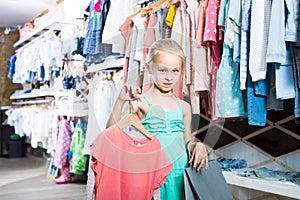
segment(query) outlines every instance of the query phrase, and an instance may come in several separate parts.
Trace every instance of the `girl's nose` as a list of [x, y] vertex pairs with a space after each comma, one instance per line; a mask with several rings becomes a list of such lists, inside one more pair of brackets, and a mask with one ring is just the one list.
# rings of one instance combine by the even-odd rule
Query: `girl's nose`
[[165, 79], [166, 77], [166, 80], [172, 80], [172, 72], [167, 72], [166, 75]]

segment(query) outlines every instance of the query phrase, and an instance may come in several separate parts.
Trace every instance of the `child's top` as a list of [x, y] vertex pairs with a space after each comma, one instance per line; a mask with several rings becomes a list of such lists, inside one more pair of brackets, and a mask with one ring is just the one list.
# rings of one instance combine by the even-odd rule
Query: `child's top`
[[177, 98], [178, 106], [177, 110], [168, 112], [157, 106], [153, 106], [149, 99], [146, 95], [142, 95], [149, 105], [149, 109], [145, 117], [142, 121], [142, 123], [146, 129], [148, 131], [154, 135], [160, 141], [161, 145], [169, 160], [173, 165], [172, 171], [168, 174], [167, 179], [165, 184], [161, 186], [160, 191], [160, 195], [161, 199], [170, 199], [174, 200], [178, 199], [182, 199], [183, 189], [183, 176], [184, 170], [188, 164], [188, 159], [185, 148], [184, 138], [185, 128], [184, 126], [182, 109], [180, 100]]

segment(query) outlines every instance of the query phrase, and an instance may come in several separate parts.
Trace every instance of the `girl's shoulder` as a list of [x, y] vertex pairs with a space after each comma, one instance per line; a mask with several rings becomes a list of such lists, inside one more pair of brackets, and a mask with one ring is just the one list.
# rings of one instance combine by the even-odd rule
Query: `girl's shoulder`
[[183, 100], [179, 99], [178, 100], [180, 101], [183, 113], [187, 113], [191, 112], [191, 107], [189, 103]]

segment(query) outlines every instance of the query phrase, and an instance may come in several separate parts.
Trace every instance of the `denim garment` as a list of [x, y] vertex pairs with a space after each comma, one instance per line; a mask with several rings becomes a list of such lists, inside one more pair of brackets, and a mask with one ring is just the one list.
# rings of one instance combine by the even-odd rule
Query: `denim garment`
[[272, 65], [268, 64], [267, 71], [267, 76], [265, 80], [261, 80], [256, 82], [252, 82], [251, 79], [249, 72], [248, 71], [247, 86], [247, 94], [248, 120], [248, 124], [250, 125], [265, 126], [266, 122], [267, 108], [267, 95], [269, 94], [269, 90], [271, 75], [271, 66]]
[[300, 10], [299, 8], [300, 4], [299, 0], [285, 0], [286, 5], [287, 9], [286, 24], [285, 31], [285, 40], [291, 42], [300, 42]]
[[300, 95], [299, 97], [300, 91], [300, 46], [292, 45], [290, 45], [291, 49], [292, 56], [293, 68], [295, 84], [295, 94], [294, 105], [294, 109], [295, 123], [300, 124]]
[[43, 82], [45, 79], [45, 70], [44, 65], [41, 65], [38, 69], [38, 81], [39, 81]]
[[298, 185], [300, 185], [300, 172], [286, 172], [271, 170], [267, 168], [264, 167], [260, 168], [251, 168], [235, 169], [231, 169], [229, 170], [236, 174], [244, 177], [255, 178], [267, 180], [280, 181], [286, 181], [294, 183]]
[[285, 35], [285, 4], [283, 0], [278, 0], [280, 1], [273, 1], [272, 6], [271, 14], [270, 27], [268, 41], [272, 41], [268, 43], [266, 61], [268, 63], [284, 63], [286, 58], [286, 54]]
[[235, 169], [246, 168], [247, 166], [247, 162], [245, 160], [237, 159], [230, 159], [222, 158], [218, 158], [217, 161], [219, 165], [222, 170]]
[[292, 65], [291, 54], [290, 49], [287, 49], [284, 62], [280, 64], [276, 64], [275, 67], [275, 73], [276, 79], [275, 77], [276, 83], [276, 98], [279, 99], [283, 100], [286, 99], [295, 98], [295, 90], [293, 72]]
[[[89, 54], [91, 52], [95, 54], [100, 53], [100, 49], [99, 47], [102, 42], [102, 35], [105, 24], [106, 19], [110, 6], [110, 0], [106, 0], [99, 2], [101, 3], [100, 8], [100, 12], [96, 12], [94, 9], [90, 9], [88, 27], [88, 31], [87, 31], [84, 43], [83, 50], [83, 55], [85, 56]], [[94, 2], [95, 1], [91, 1], [90, 4], [89, 8], [93, 8], [95, 7]]]
[[10, 79], [12, 79], [14, 74], [15, 74], [15, 65], [17, 58], [17, 56], [15, 55], [12, 56], [11, 55], [7, 61], [8, 77]]

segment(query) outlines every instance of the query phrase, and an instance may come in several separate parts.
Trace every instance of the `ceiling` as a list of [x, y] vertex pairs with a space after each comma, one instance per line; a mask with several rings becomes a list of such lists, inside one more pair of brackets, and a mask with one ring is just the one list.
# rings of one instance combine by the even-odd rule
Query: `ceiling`
[[55, 9], [57, 5], [57, 0], [0, 0], [0, 27], [16, 27], [24, 25], [26, 22], [30, 22], [31, 21], [38, 16], [43, 12], [48, 9], [51, 10], [51, 9]]

